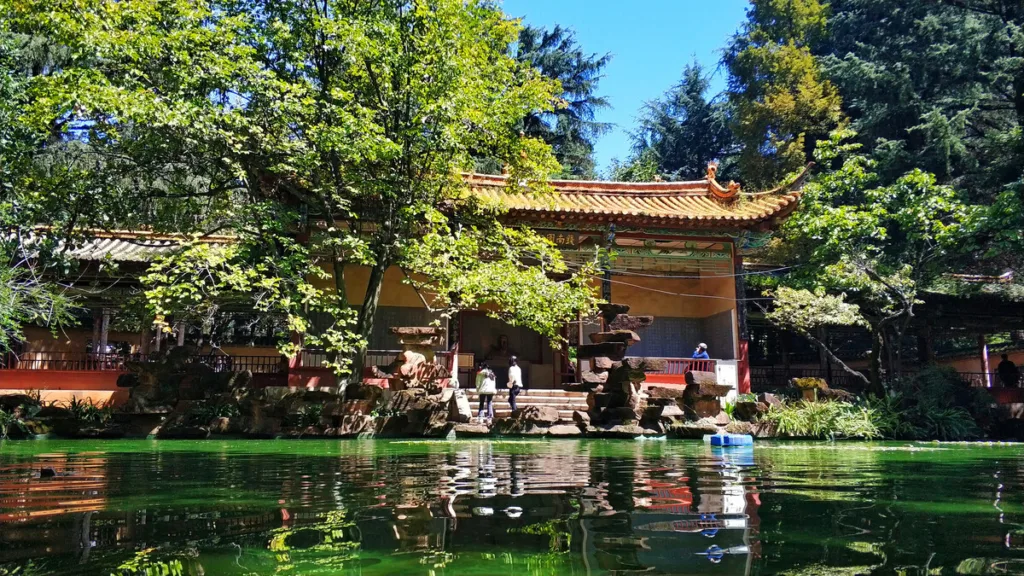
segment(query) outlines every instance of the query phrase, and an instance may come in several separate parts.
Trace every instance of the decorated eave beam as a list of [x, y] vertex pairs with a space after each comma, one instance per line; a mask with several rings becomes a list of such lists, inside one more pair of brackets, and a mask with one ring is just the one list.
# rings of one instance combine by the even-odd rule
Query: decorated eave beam
[[464, 175], [471, 193], [484, 201], [504, 206], [508, 212], [507, 218], [518, 223], [535, 224], [553, 223], [590, 226], [610, 224], [683, 230], [766, 230], [787, 216], [797, 207], [800, 196], [799, 187], [809, 172], [810, 166], [793, 182], [774, 190], [746, 195], [734, 181], [724, 187], [716, 181], [717, 164], [710, 164], [704, 180], [673, 182], [618, 182], [557, 180], [549, 182], [553, 194], [535, 194], [504, 176], [475, 174]]

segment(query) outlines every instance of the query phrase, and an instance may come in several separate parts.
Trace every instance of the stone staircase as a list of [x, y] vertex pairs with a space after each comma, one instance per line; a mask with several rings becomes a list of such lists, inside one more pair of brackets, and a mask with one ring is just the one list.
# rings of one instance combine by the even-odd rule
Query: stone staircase
[[[517, 398], [517, 407], [522, 408], [529, 406], [548, 406], [557, 409], [560, 419], [571, 423], [574, 410], [578, 410], [583, 412], [587, 412], [587, 393], [568, 391], [557, 389], [530, 389], [521, 391]], [[505, 418], [511, 416], [511, 409], [508, 403], [508, 390], [499, 390], [494, 398], [493, 403], [496, 418]], [[465, 389], [475, 418], [479, 407], [479, 396], [475, 389]]]

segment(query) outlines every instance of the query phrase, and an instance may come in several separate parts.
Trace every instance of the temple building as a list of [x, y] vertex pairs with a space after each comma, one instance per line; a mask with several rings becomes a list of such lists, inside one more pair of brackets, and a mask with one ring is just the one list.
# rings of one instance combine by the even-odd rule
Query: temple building
[[[655, 316], [656, 321], [640, 333], [641, 342], [629, 350], [632, 355], [670, 359], [668, 372], [659, 376], [666, 382], [677, 382], [698, 343], [705, 343], [720, 380], [744, 390], [749, 384], [743, 299], [742, 264], [745, 251], [763, 244], [773, 228], [796, 208], [801, 193], [789, 187], [757, 194], [744, 194], [734, 182], [724, 187], [715, 180], [715, 166], [710, 166], [705, 180], [668, 182], [551, 181], [553, 194], [539, 196], [513, 191], [505, 176], [473, 174], [465, 177], [471, 193], [506, 206], [506, 224], [529, 225], [560, 248], [570, 266], [593, 260], [597, 246], [612, 254], [593, 283], [603, 300], [629, 305], [631, 314]], [[138, 290], [138, 279], [154, 256], [175, 250], [179, 238], [127, 232], [102, 234], [72, 252], [82, 263], [80, 296], [88, 312], [79, 325], [54, 336], [44, 329], [28, 326], [24, 346], [0, 366], [0, 390], [40, 389], [79, 394], [86, 391], [98, 400], [117, 396], [116, 377], [124, 366], [117, 358], [187, 345], [204, 354], [211, 338], [198, 327], [174, 323], [173, 335], [120, 331], [118, 318], [130, 292]], [[529, 388], [557, 388], [577, 378], [568, 350], [552, 349], [546, 339], [526, 328], [510, 326], [481, 312], [469, 311], [450, 323], [443, 352], [457, 351], [463, 380], [474, 362], [487, 358], [500, 367], [510, 354], [518, 355]], [[324, 355], [313, 350], [287, 363], [276, 351], [274, 330], [260, 324], [251, 311], [237, 310], [238, 320], [230, 332], [217, 337], [217, 352], [223, 369], [248, 370], [265, 377], [268, 384], [299, 386], [333, 386], [335, 376], [321, 364]], [[365, 365], [369, 367], [391, 361], [399, 344], [389, 328], [397, 326], [426, 326], [432, 319], [420, 296], [405, 282], [403, 272], [395, 266], [387, 272]], [[347, 291], [353, 306], [362, 301], [369, 269], [346, 268]], [[564, 328], [571, 345], [602, 327], [586, 318]], [[100, 262], [119, 262], [119, 277], [111, 278], [100, 270]], [[206, 238], [211, 243], [231, 242], [230, 236]]]

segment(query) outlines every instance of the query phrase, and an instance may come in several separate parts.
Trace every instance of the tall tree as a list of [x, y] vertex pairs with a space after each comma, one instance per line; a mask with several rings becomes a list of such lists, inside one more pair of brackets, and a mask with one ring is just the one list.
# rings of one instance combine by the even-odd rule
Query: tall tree
[[1019, 230], [1024, 228], [1024, 220], [1015, 217], [1024, 205], [1020, 182], [1024, 171], [1024, 139], [1021, 125], [1024, 109], [1024, 9], [1019, 2], [984, 0], [903, 1], [899, 0], [832, 0], [826, 33], [813, 42], [812, 50], [819, 58], [823, 71], [841, 92], [845, 111], [867, 153], [877, 160], [879, 177], [890, 182], [914, 167], [936, 174], [937, 180], [965, 191], [972, 201], [992, 206], [988, 215], [980, 221], [975, 253], [989, 256], [996, 265], [1012, 264], [1022, 247]]
[[[527, 230], [508, 230], [499, 223], [500, 207], [482, 206], [468, 194], [460, 173], [471, 168], [474, 154], [483, 151], [511, 166], [510, 186], [526, 180], [534, 193], [545, 193], [544, 179], [558, 166], [543, 140], [520, 135], [521, 118], [554, 105], [556, 85], [507, 54], [519, 28], [488, 2], [391, 0], [371, 3], [346, 0], [288, 3], [248, 0], [171, 3], [154, 0], [52, 2], [0, 0], [0, 9], [18, 32], [40, 36], [67, 47], [72, 57], [60, 67], [29, 78], [27, 102], [19, 122], [40, 129], [55, 127], [59, 140], [84, 142], [105, 161], [88, 172], [104, 182], [95, 194], [126, 194], [125, 207], [167, 198], [188, 209], [187, 217], [157, 220], [154, 225], [190, 234], [231, 233], [235, 241], [221, 246], [198, 242], [157, 263], [148, 277], [148, 300], [157, 317], [184, 312], [205, 313], [222, 302], [244, 303], [286, 316], [290, 330], [338, 354], [338, 371], [357, 370], [374, 323], [386, 269], [400, 265], [411, 275], [432, 270], [427, 264], [454, 258], [479, 268], [500, 260], [508, 269], [523, 269], [538, 257], [552, 274], [566, 273], [569, 279], [540, 275], [517, 292], [516, 307], [503, 307], [504, 317], [558, 339], [551, 326], [594, 304], [585, 276], [568, 275], [557, 251]], [[478, 304], [481, 291], [439, 275], [430, 286], [454, 306]], [[361, 302], [350, 301], [345, 279], [352, 264], [370, 268]], [[498, 305], [507, 304], [496, 289], [485, 292]], [[312, 332], [312, 318], [330, 319]]]
[[733, 131], [741, 149], [739, 160], [740, 175], [747, 187], [769, 187], [789, 173], [798, 170], [810, 157], [817, 141], [825, 138], [842, 120], [840, 95], [834, 85], [824, 77], [809, 47], [825, 33], [826, 7], [818, 0], [752, 0], [745, 25], [726, 50], [724, 61], [730, 73], [729, 98], [734, 109]]
[[[820, 142], [815, 157], [827, 169], [814, 176], [805, 186], [800, 209], [783, 224], [776, 257], [795, 266], [782, 280], [768, 318], [778, 325], [802, 334], [826, 353], [832, 361], [852, 375], [863, 379], [872, 393], [884, 394], [881, 372], [884, 360], [892, 372], [900, 372], [900, 343], [913, 317], [920, 290], [931, 286], [948, 267], [970, 234], [973, 210], [953, 188], [938, 184], [934, 176], [915, 169], [889, 183], [882, 183], [875, 169], [878, 163], [858, 152], [860, 145], [849, 142], [854, 134], [840, 130], [828, 141]], [[817, 328], [834, 324], [859, 325], [868, 328], [872, 337], [868, 378], [843, 363], [817, 336]]]
[[527, 26], [520, 30], [514, 49], [517, 60], [539, 71], [544, 77], [558, 81], [561, 86], [558, 103], [552, 110], [532, 112], [523, 120], [525, 135], [542, 139], [551, 146], [556, 158], [562, 164], [562, 177], [592, 179], [596, 176], [593, 155], [595, 140], [609, 129], [611, 125], [595, 121], [597, 112], [609, 105], [607, 99], [596, 94], [605, 67], [611, 59], [610, 55], [587, 54], [579, 45], [573, 32], [559, 26], [549, 30]]
[[722, 161], [719, 172], [724, 177], [732, 167], [731, 158], [734, 153], [733, 137], [730, 130], [728, 105], [722, 96], [709, 96], [710, 79], [699, 64], [693, 63], [685, 68], [680, 82], [659, 99], [647, 103], [642, 110], [638, 128], [634, 135], [634, 147], [637, 155], [652, 154], [662, 178], [692, 180], [704, 178], [708, 164], [713, 161]]

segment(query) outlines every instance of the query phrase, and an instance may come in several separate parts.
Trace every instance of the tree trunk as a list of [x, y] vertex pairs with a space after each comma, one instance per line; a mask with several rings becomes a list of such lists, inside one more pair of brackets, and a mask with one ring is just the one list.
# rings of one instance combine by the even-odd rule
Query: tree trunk
[[812, 335], [808, 332], [800, 332], [804, 337], [819, 349], [820, 353], [824, 355], [828, 360], [830, 364], [834, 364], [848, 374], [861, 380], [865, 386], [869, 386], [870, 382], [863, 374], [853, 369], [834, 354], [828, 347], [825, 342]]
[[365, 356], [370, 336], [373, 330], [375, 317], [378, 306], [386, 270], [390, 264], [389, 259], [385, 256], [378, 256], [377, 261], [372, 268], [367, 287], [366, 294], [358, 315], [356, 329], [363, 342], [359, 347], [352, 359], [352, 374], [349, 382], [361, 382]]
[[869, 386], [867, 390], [868, 393], [881, 397], [885, 396], [885, 387], [882, 381], [881, 372], [881, 356], [884, 345], [883, 338], [882, 329], [878, 328], [874, 328], [871, 333], [872, 341], [871, 349], [869, 355]]

